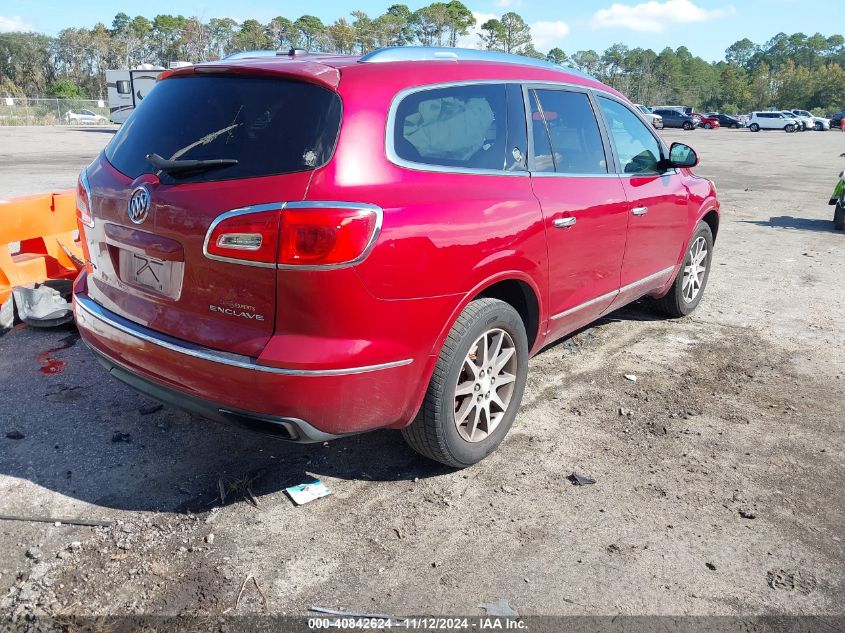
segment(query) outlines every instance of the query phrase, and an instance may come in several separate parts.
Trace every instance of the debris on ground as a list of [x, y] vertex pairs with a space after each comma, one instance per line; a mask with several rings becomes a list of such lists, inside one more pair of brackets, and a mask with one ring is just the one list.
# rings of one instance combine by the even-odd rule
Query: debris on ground
[[19, 318], [26, 324], [36, 327], [53, 327], [67, 323], [73, 320], [73, 311], [70, 299], [71, 289], [71, 282], [67, 280], [55, 280], [44, 283], [38, 283], [27, 286], [15, 287], [12, 291]]
[[580, 486], [594, 484], [597, 482], [591, 478], [573, 471], [567, 478], [573, 485]]
[[739, 512], [739, 516], [744, 519], [755, 519], [756, 515], [753, 511], [745, 509], [740, 509]]
[[138, 410], [141, 415], [149, 415], [155, 413], [159, 411], [163, 408], [163, 404], [152, 404], [154, 405], [149, 405], [141, 407]]
[[636, 382], [637, 380], [637, 376], [633, 374], [624, 374], [624, 378], [632, 382]]
[[708, 562], [704, 564], [709, 570], [714, 571], [716, 570], [716, 566], [715, 564], [711, 562]]
[[806, 595], [812, 592], [816, 586], [816, 580], [814, 576], [804, 573], [799, 570], [793, 570], [775, 569], [767, 571], [767, 584], [771, 589], [791, 591], [796, 590]]
[[386, 614], [378, 614], [362, 612], [348, 611], [334, 609], [317, 606], [311, 606], [308, 611], [342, 617], [359, 618], [388, 619], [392, 621], [398, 621], [394, 616]]
[[108, 520], [96, 520], [80, 519], [61, 517], [22, 516], [14, 515], [4, 515], [0, 514], [0, 520], [28, 522], [37, 522], [52, 523], [57, 526], [66, 525], [70, 525], [94, 527], [109, 527], [113, 525], [113, 522]]
[[111, 441], [114, 443], [131, 443], [131, 433], [126, 433], [115, 431], [113, 434]]
[[68, 362], [51, 357], [53, 353], [72, 347], [79, 340], [80, 336], [76, 331], [59, 340], [60, 345], [49, 349], [39, 354], [37, 358], [38, 362], [41, 366], [40, 371], [46, 374], [59, 374]]
[[319, 498], [327, 496], [332, 492], [320, 479], [315, 479], [310, 482], [286, 488], [286, 492], [297, 506], [303, 505]]
[[12, 430], [7, 432], [6, 437], [7, 439], [18, 440], [24, 439], [25, 435], [17, 429]]
[[503, 599], [499, 599], [498, 601], [491, 603], [483, 603], [477, 606], [484, 610], [486, 615], [497, 617], [519, 617], [518, 613], [510, 607], [507, 600]]
[[266, 610], [268, 605], [266, 596], [255, 578], [252, 574], [248, 574], [244, 580], [238, 593], [236, 600], [235, 605], [223, 611], [224, 614], [230, 611], [238, 609], [243, 594], [247, 584], [251, 579], [255, 587], [259, 593], [262, 599], [264, 608]]

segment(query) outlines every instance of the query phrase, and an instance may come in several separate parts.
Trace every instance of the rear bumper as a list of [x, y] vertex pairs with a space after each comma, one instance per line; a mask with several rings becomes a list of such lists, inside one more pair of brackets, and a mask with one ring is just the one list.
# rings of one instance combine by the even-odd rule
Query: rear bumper
[[74, 295], [74, 310], [81, 337], [115, 378], [156, 399], [213, 420], [235, 424], [293, 441], [312, 442], [388, 426], [401, 426], [409, 420], [409, 403], [414, 401], [419, 378], [413, 359], [402, 359], [377, 365], [353, 366], [343, 369], [287, 369], [258, 364], [253, 358], [223, 352], [167, 336], [128, 320], [104, 308], [87, 296], [78, 280]]

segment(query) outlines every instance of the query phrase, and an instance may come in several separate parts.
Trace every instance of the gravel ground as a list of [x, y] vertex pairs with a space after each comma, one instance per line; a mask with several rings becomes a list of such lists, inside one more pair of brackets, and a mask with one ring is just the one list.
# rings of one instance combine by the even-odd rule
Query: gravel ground
[[[478, 605], [504, 599], [521, 614], [628, 615], [845, 614], [845, 420], [845, 313], [842, 257], [845, 234], [835, 234], [826, 202], [844, 160], [845, 136], [835, 132], [793, 134], [698, 130], [665, 132], [666, 139], [689, 141], [703, 157], [698, 172], [716, 180], [724, 214], [706, 298], [692, 318], [660, 321], [639, 303], [609, 316], [535, 356], [522, 409], [504, 445], [481, 465], [456, 473], [424, 461], [406, 448], [397, 432], [379, 432], [316, 446], [292, 446], [220, 427], [155, 404], [107, 377], [70, 328], [54, 330], [14, 329], [0, 340], [0, 513], [114, 520], [111, 528], [0, 521], [0, 610], [22, 624], [29, 615], [304, 613], [313, 605], [380, 613], [481, 615]], [[74, 185], [76, 173], [110, 137], [104, 130], [0, 129], [0, 198]], [[328, 483], [333, 495], [298, 508], [283, 491], [313, 475]], [[39, 373], [39, 361], [51, 356], [68, 363], [58, 374]], [[576, 487], [565, 478], [574, 470], [596, 479], [596, 485]]]

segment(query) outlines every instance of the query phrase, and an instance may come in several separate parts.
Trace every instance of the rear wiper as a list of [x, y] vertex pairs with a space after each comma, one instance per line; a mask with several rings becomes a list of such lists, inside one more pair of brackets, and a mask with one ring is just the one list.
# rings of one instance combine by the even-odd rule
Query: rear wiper
[[190, 160], [168, 160], [153, 152], [145, 157], [147, 161], [160, 171], [163, 171], [175, 177], [184, 176], [195, 173], [237, 165], [238, 159], [224, 159]]

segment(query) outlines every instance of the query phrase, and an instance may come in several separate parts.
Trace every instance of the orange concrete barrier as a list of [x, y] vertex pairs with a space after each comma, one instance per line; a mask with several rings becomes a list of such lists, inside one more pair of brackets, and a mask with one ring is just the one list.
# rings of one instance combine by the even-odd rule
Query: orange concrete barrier
[[25, 286], [51, 279], [73, 279], [77, 274], [84, 259], [82, 247], [76, 221], [76, 191], [71, 189], [54, 193], [40, 194], [0, 202], [0, 306], [8, 299], [14, 287]]

